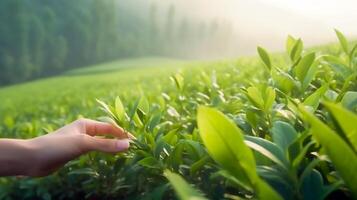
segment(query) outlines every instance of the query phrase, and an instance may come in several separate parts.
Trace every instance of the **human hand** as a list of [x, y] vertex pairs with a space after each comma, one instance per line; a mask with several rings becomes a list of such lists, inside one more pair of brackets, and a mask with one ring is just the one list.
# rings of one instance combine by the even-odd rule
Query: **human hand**
[[[28, 145], [31, 150], [28, 152], [34, 154], [29, 157], [34, 159], [30, 162], [32, 166], [28, 169], [27, 175], [32, 176], [44, 176], [51, 173], [69, 161], [77, 157], [90, 151], [98, 151], [110, 153], [114, 153], [126, 151], [129, 147], [130, 140], [135, 138], [130, 133], [124, 132], [124, 130], [107, 123], [86, 119], [79, 119], [51, 133], [35, 138], [28, 140]], [[109, 135], [119, 138], [117, 139], [109, 139], [97, 137], [99, 135]]]

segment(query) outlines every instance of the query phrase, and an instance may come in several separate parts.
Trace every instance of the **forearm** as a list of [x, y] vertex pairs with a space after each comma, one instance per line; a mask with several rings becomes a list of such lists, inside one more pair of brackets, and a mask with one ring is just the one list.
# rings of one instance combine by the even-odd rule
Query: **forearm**
[[[99, 122], [87, 119], [80, 119], [51, 133], [27, 140], [7, 139], [0, 139], [0, 176], [13, 176], [17, 175], [34, 176], [45, 176], [55, 171], [71, 160], [75, 159], [81, 155], [94, 150], [110, 153], [116, 153], [125, 151], [130, 147], [128, 135], [132, 139], [135, 137], [130, 134], [126, 133], [122, 129], [103, 122]], [[97, 138], [96, 135], [111, 135], [118, 138]]]
[[7, 139], [0, 139], [0, 176], [27, 175], [32, 168], [34, 161], [33, 148], [29, 140]]

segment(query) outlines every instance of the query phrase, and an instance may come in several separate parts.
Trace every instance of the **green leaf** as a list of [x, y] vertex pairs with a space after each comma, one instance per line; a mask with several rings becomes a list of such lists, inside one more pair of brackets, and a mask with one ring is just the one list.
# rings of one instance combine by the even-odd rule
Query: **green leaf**
[[6, 116], [3, 121], [4, 124], [7, 128], [11, 129], [15, 126], [15, 122], [14, 118], [13, 118], [10, 116]]
[[208, 156], [204, 156], [204, 157], [200, 159], [191, 165], [190, 170], [190, 174], [193, 175], [206, 164], [207, 164], [207, 163], [209, 159], [209, 157]]
[[326, 84], [318, 89], [309, 96], [303, 101], [303, 103], [305, 106], [309, 106], [313, 108], [314, 112], [316, 110], [319, 105], [320, 101], [321, 101], [323, 96], [328, 89], [328, 85]]
[[138, 110], [139, 108], [142, 113], [143, 111], [143, 115], [144, 113], [145, 115], [149, 113], [150, 106], [149, 103], [148, 99], [144, 96], [143, 95], [140, 99], [138, 106]]
[[101, 105], [101, 109], [109, 115], [114, 118], [116, 118], [116, 116], [113, 112], [113, 108], [112, 110], [111, 106], [108, 105], [102, 101], [97, 99], [96, 101]]
[[253, 153], [244, 142], [243, 132], [229, 119], [222, 113], [212, 108], [200, 106], [198, 110], [197, 122], [201, 137], [203, 142], [206, 147], [208, 152], [212, 158], [226, 170], [244, 184], [252, 186], [256, 191], [259, 199], [270, 199], [267, 197], [275, 197], [271, 199], [281, 199], [281, 197], [268, 185], [260, 179], [255, 170], [256, 165]]
[[272, 132], [272, 136], [274, 143], [278, 145], [282, 150], [286, 155], [288, 150], [288, 149], [291, 144], [295, 141], [298, 135], [297, 134], [296, 130], [289, 124], [285, 122], [281, 121], [277, 121], [273, 123], [273, 126], [271, 132]]
[[261, 88], [254, 87], [250, 87], [246, 90], [246, 94], [248, 98], [254, 106], [263, 111], [267, 113], [268, 113], [272, 106], [274, 102], [276, 95], [275, 90], [271, 87], [259, 87]]
[[[350, 61], [353, 62], [354, 56], [356, 52], [357, 48], [357, 44], [356, 43], [350, 52], [349, 55]], [[350, 63], [352, 64], [354, 63]]]
[[335, 120], [336, 120], [343, 131], [344, 134], [356, 152], [357, 152], [357, 115], [345, 109], [341, 106], [336, 104], [328, 103], [323, 103], [330, 112]]
[[258, 152], [268, 158], [275, 163], [282, 167], [286, 169], [288, 164], [286, 159], [284, 153], [278, 146], [271, 142], [262, 138], [250, 136], [245, 136], [246, 141], [244, 143], [252, 149]]
[[301, 39], [300, 39], [296, 40], [296, 41], [290, 53], [290, 57], [293, 62], [297, 61], [301, 56], [301, 54], [303, 50], [303, 43]]
[[348, 47], [348, 43], [346, 38], [339, 30], [335, 29], [335, 32], [337, 36], [341, 46], [343, 50], [346, 54], [349, 54]]
[[115, 112], [117, 117], [120, 122], [123, 122], [125, 119], [126, 114], [125, 109], [119, 96], [117, 96], [115, 100]]
[[165, 170], [164, 174], [167, 179], [169, 180], [175, 191], [180, 200], [205, 200], [206, 198], [199, 192], [191, 186], [180, 176], [168, 170]]
[[318, 69], [319, 63], [320, 62], [314, 62], [310, 67], [306, 74], [301, 86], [302, 91], [305, 91], [308, 87], [311, 82], [314, 78]]
[[153, 168], [157, 168], [159, 167], [158, 163], [159, 164], [155, 158], [150, 156], [151, 157], [147, 157], [139, 161], [138, 160], [138, 164], [144, 166], [144, 167]]
[[357, 155], [339, 135], [333, 131], [312, 114], [307, 111], [301, 103], [298, 108], [302, 113], [306, 120], [311, 126], [311, 132], [313, 136], [322, 146], [329, 157], [342, 178], [350, 189], [352, 194], [354, 198], [357, 198], [357, 176], [355, 176], [356, 171], [357, 167]]
[[325, 186], [323, 182], [322, 175], [317, 170], [313, 170], [306, 176], [305, 176], [302, 182], [301, 192], [303, 193], [303, 199], [310, 200], [323, 200], [332, 192], [337, 189], [337, 187], [341, 185], [341, 183], [334, 184]]
[[276, 95], [275, 90], [271, 87], [267, 87], [263, 96], [264, 96], [265, 101], [264, 110], [266, 113], [271, 109], [273, 104], [275, 100]]
[[263, 200], [282, 200], [283, 198], [274, 190], [273, 190], [271, 186], [264, 181], [258, 181], [257, 187], [256, 185], [258, 195], [258, 199]]
[[254, 106], [262, 110], [264, 110], [264, 101], [262, 96], [261, 93], [257, 87], [249, 87], [247, 90], [247, 96], [250, 100]]
[[163, 140], [167, 143], [171, 145], [175, 145], [176, 144], [178, 139], [177, 134], [177, 130], [179, 129], [174, 129], [170, 131], [165, 135], [163, 136]]
[[295, 75], [301, 83], [303, 83], [306, 76], [309, 70], [315, 59], [315, 53], [311, 53], [301, 58], [301, 59], [297, 65], [296, 65], [294, 69]]
[[332, 55], [325, 55], [323, 56], [322, 57], [324, 62], [321, 62], [324, 64], [328, 66], [338, 74], [342, 76], [344, 78], [346, 78], [351, 75], [352, 71], [351, 70], [348, 66], [348, 62], [347, 64], [341, 57], [339, 57]]
[[280, 89], [286, 93], [290, 93], [295, 88], [297, 88], [297, 84], [298, 82], [294, 80], [294, 78], [290, 75], [282, 70], [276, 68], [276, 71], [275, 68], [272, 72], [272, 77], [276, 86]]
[[257, 50], [260, 57], [263, 62], [268, 69], [270, 71], [272, 67], [271, 66], [271, 60], [269, 55], [267, 51], [263, 48], [258, 46]]
[[221, 176], [223, 177], [227, 180], [228, 184], [232, 185], [233, 186], [238, 188], [242, 188], [247, 191], [252, 192], [253, 192], [251, 186], [245, 185], [239, 180], [234, 176], [227, 171], [222, 169], [212, 175], [210, 176], [213, 177]]
[[98, 172], [94, 170], [91, 168], [79, 168], [81, 169], [77, 169], [69, 172], [68, 175], [86, 175], [92, 177], [99, 177], [99, 176]]
[[306, 155], [309, 149], [314, 145], [315, 145], [315, 141], [313, 141], [309, 142], [309, 143], [305, 145], [299, 150], [297, 155], [292, 155], [294, 156], [290, 157], [292, 161], [292, 165], [294, 170], [298, 170], [298, 168], [301, 163], [304, 159], [305, 157], [306, 159]]
[[171, 79], [175, 82], [176, 86], [179, 90], [182, 90], [184, 86], [184, 77], [179, 73], [174, 74], [176, 75], [171, 76]]
[[238, 127], [221, 113], [213, 108], [203, 107], [199, 107], [198, 111], [197, 122], [201, 137], [211, 157], [225, 169], [240, 179], [241, 182], [248, 185], [252, 185], [251, 180], [257, 180], [257, 174], [253, 171], [249, 169], [255, 169], [255, 162], [253, 154], [249, 148], [245, 145], [241, 131]]
[[291, 54], [291, 50], [292, 50], [294, 45], [297, 40], [293, 37], [290, 35], [288, 35], [286, 42], [286, 50], [289, 56]]
[[346, 92], [343, 97], [341, 101], [341, 104], [346, 108], [351, 111], [355, 111], [356, 113], [357, 109], [357, 92], [349, 91], [350, 92]]
[[161, 185], [157, 187], [151, 191], [149, 191], [145, 194], [146, 195], [140, 198], [143, 200], [157, 200], [164, 199], [165, 192], [168, 190], [169, 184], [165, 184]]

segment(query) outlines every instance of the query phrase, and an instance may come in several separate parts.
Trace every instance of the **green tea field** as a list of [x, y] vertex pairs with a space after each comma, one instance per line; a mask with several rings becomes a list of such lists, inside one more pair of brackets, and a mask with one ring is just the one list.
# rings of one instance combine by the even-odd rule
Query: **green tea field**
[[127, 152], [113, 155], [104, 153], [92, 152], [70, 162], [52, 175], [40, 178], [18, 177], [0, 177], [0, 199], [191, 199], [260, 199], [264, 200], [281, 199], [357, 199], [357, 45], [349, 41], [338, 30], [336, 43], [320, 47], [305, 49], [302, 40], [288, 36], [286, 43], [286, 52], [271, 53], [260, 46], [255, 57], [242, 57], [235, 60], [207, 61], [194, 61], [147, 57], [123, 60], [76, 69], [56, 76], [0, 88], [0, 138], [31, 138], [51, 132], [81, 117], [94, 119], [118, 125], [133, 134], [136, 138]]

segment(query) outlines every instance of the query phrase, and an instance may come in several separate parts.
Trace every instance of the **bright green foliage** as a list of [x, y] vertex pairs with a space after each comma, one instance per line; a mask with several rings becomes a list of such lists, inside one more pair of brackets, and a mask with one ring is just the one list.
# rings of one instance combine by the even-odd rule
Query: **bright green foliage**
[[258, 177], [255, 170], [250, 169], [255, 169], [256, 165], [252, 152], [244, 143], [242, 131], [221, 113], [214, 109], [206, 107], [199, 107], [197, 117], [198, 129], [199, 127], [202, 140], [213, 159], [221, 165], [226, 170], [233, 175], [245, 186], [252, 187], [257, 191], [257, 195], [259, 199], [281, 199], [281, 197], [268, 185]]
[[249, 99], [256, 108], [260, 109], [265, 112], [269, 112], [274, 102], [276, 95], [276, 94], [273, 88], [269, 87], [263, 87], [259, 88], [255, 87], [250, 87], [246, 89], [246, 94]]
[[[326, 151], [327, 155], [329, 156], [336, 168], [339, 173], [346, 183], [349, 188], [350, 188], [354, 198], [357, 198], [357, 176], [355, 176], [356, 171], [357, 167], [357, 155], [341, 137], [318, 119], [310, 113], [301, 105], [298, 107], [303, 114], [307, 122], [311, 124], [311, 133], [322, 146]], [[334, 108], [330, 104], [330, 108]]]
[[125, 120], [126, 116], [126, 114], [125, 109], [119, 96], [118, 96], [115, 101], [115, 108], [116, 118], [117, 118], [119, 122], [123, 122]]
[[[0, 89], [0, 137], [19, 138], [29, 138], [50, 132], [80, 117], [96, 118], [122, 128], [136, 136], [128, 152], [115, 155], [92, 152], [71, 162], [51, 176], [35, 179], [0, 178], [0, 199], [175, 199], [179, 198], [236, 199], [356, 199], [356, 130], [357, 66], [356, 47], [347, 54], [334, 45], [303, 51], [303, 41], [288, 36], [285, 54], [269, 54], [263, 49], [258, 50], [259, 57], [216, 62], [186, 62], [174, 60], [146, 58], [120, 61], [71, 71], [61, 76]], [[269, 67], [269, 73], [263, 69]]]
[[260, 57], [263, 62], [268, 69], [270, 71], [272, 67], [271, 61], [270, 57], [268, 53], [264, 48], [260, 47], [258, 47], [257, 50]]
[[348, 141], [352, 146], [356, 153], [357, 151], [357, 115], [349, 111], [338, 105], [333, 104], [329, 103], [325, 103], [325, 105], [328, 109], [339, 125]]
[[300, 62], [296, 65], [294, 69], [296, 77], [303, 83], [306, 76], [309, 70], [315, 59], [315, 53], [311, 53], [301, 58]]
[[287, 152], [289, 147], [296, 139], [298, 135], [297, 134], [296, 130], [289, 124], [285, 122], [280, 121], [276, 121], [275, 123], [274, 121], [273, 127], [271, 131], [273, 140], [276, 144], [278, 146], [284, 151], [282, 152]]
[[180, 176], [167, 170], [164, 173], [166, 177], [170, 182], [174, 188], [177, 194], [181, 200], [202, 200], [206, 199], [198, 192], [193, 188]]
[[296, 40], [293, 36], [289, 35], [288, 36], [286, 42], [286, 50], [289, 56], [291, 54], [291, 50], [292, 50], [296, 41]]
[[350, 92], [346, 92], [343, 97], [341, 101], [341, 104], [346, 108], [352, 111], [357, 112], [357, 92], [356, 92], [348, 91]]
[[171, 78], [175, 83], [178, 89], [181, 90], [183, 89], [184, 85], [184, 80], [181, 74], [179, 73], [176, 74], [171, 77]]
[[303, 50], [303, 43], [301, 39], [297, 39], [299, 40], [296, 40], [292, 48], [291, 49], [290, 53], [289, 51], [290, 59], [294, 62], [296, 62], [301, 56], [301, 54]]
[[316, 110], [319, 105], [320, 102], [322, 98], [326, 91], [327, 91], [328, 87], [329, 86], [325, 85], [318, 89], [306, 98], [303, 103], [305, 106], [309, 106], [314, 110]]
[[199, 107], [197, 117], [198, 128], [199, 128], [201, 137], [209, 153], [213, 158], [217, 162], [225, 169], [235, 176], [245, 185], [251, 186], [254, 185], [258, 175], [250, 169], [255, 168], [255, 161], [251, 151], [244, 143], [242, 131], [233, 123], [222, 114], [214, 109], [205, 107]]
[[337, 36], [341, 46], [343, 50], [346, 54], [349, 54], [348, 45], [347, 39], [346, 38], [339, 30], [335, 29], [335, 32]]

